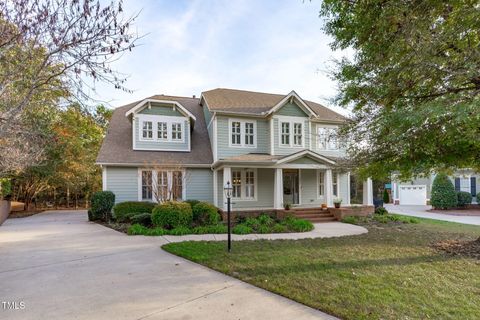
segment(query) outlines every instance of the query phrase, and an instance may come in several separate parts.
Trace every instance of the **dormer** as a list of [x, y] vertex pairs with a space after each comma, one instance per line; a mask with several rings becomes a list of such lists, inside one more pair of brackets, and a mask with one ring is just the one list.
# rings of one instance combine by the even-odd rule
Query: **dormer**
[[196, 119], [194, 115], [178, 102], [170, 100], [153, 99], [149, 98], [140, 102], [124, 114], [132, 121], [132, 138], [133, 150], [164, 151], [191, 152], [191, 136]]

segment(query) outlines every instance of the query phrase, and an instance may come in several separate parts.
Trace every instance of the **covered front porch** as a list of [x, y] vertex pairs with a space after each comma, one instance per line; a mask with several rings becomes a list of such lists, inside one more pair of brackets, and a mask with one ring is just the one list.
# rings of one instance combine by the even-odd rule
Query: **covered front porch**
[[[342, 206], [351, 206], [351, 175], [349, 171], [339, 169], [334, 160], [330, 159], [309, 151], [282, 158], [268, 155], [252, 155], [228, 159], [214, 168], [213, 176], [214, 184], [214, 204], [226, 211], [226, 201], [224, 197], [223, 186], [230, 182], [233, 187], [232, 207], [233, 211], [283, 210], [288, 203], [294, 208], [317, 208], [322, 206], [333, 207], [335, 199], [342, 199]], [[363, 182], [363, 205], [373, 205], [373, 194], [372, 181], [369, 179]]]

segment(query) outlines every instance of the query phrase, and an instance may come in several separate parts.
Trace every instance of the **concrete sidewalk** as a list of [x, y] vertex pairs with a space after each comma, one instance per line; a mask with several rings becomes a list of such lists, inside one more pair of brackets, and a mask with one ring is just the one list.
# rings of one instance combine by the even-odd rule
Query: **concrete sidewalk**
[[[335, 319], [326, 314], [173, 255], [159, 249], [168, 239], [161, 237], [128, 236], [97, 224], [88, 222], [85, 211], [53, 211], [19, 219], [8, 219], [0, 228], [0, 301], [25, 302], [25, 310], [4, 310], [0, 303], [0, 319], [187, 319], [300, 319]], [[323, 236], [333, 236], [338, 224], [325, 225], [315, 229]]]
[[385, 207], [388, 211], [392, 213], [396, 213], [409, 216], [425, 218], [433, 219], [452, 222], [475, 225], [480, 225], [480, 216], [470, 216], [450, 215], [441, 213], [437, 213], [429, 212], [432, 206], [412, 205], [398, 205], [386, 204]]

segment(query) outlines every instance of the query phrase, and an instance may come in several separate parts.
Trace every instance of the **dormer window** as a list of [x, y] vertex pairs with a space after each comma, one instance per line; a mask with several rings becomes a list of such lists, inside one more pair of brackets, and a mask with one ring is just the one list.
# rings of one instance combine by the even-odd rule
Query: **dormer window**
[[166, 140], [168, 139], [167, 124], [166, 122], [158, 122], [158, 129], [157, 134], [158, 132], [158, 139], [162, 140]]
[[142, 132], [142, 137], [145, 139], [153, 139], [153, 125], [151, 121], [143, 121]]
[[285, 119], [285, 120], [281, 119], [279, 123], [280, 123], [280, 147], [303, 147], [304, 143], [303, 134], [303, 123], [298, 120], [289, 120]]
[[181, 141], [182, 139], [182, 127], [181, 123], [172, 123], [172, 140], [177, 141]]

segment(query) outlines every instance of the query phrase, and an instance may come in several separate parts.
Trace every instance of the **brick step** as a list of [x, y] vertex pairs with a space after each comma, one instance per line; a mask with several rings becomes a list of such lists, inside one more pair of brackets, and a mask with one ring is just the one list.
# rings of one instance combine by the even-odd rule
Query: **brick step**
[[336, 221], [335, 217], [331, 216], [332, 217], [319, 217], [304, 219], [313, 223], [317, 223], [330, 222]]
[[308, 218], [325, 217], [333, 217], [333, 214], [329, 212], [325, 212], [319, 213], [320, 212], [317, 212], [313, 213], [295, 213], [294, 216], [300, 218]]

